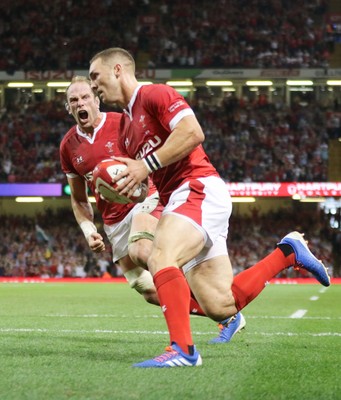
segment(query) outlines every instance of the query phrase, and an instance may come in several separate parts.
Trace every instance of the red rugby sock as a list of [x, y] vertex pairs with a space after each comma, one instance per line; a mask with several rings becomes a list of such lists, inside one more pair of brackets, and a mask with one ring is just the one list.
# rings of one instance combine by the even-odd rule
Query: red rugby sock
[[191, 294], [190, 303], [190, 314], [195, 315], [202, 316], [206, 316], [205, 312], [204, 312], [195, 298], [194, 298], [193, 294]]
[[295, 261], [295, 257], [294, 252], [286, 257], [280, 249], [276, 248], [273, 252], [253, 266], [245, 270], [234, 277], [232, 288], [233, 295], [235, 299], [236, 307], [239, 311], [245, 307], [249, 303], [263, 290], [267, 283], [269, 281], [285, 268], [294, 265]]
[[168, 267], [157, 272], [154, 276], [154, 283], [157, 290], [161, 308], [164, 314], [167, 324], [170, 336], [170, 342], [176, 342], [185, 353], [189, 354], [189, 346], [193, 346], [192, 334], [191, 333], [189, 312], [190, 304], [190, 290], [183, 274], [177, 267]]

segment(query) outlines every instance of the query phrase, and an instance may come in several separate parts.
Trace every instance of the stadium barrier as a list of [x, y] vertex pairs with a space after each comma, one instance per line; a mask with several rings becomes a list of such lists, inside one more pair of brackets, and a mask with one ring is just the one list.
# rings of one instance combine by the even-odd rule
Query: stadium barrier
[[[0, 277], [0, 283], [127, 283], [125, 277], [103, 278], [58, 278], [20, 277]], [[273, 284], [320, 284], [313, 278], [274, 278], [268, 283]], [[341, 278], [331, 278], [331, 284], [341, 284]]]

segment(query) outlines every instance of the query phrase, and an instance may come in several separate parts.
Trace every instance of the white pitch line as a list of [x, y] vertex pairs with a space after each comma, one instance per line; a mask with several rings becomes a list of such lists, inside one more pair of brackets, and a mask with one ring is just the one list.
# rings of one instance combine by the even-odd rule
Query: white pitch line
[[[42, 317], [55, 318], [114, 318], [112, 319], [118, 318], [141, 319], [152, 319], [165, 318], [161, 315], [134, 315], [102, 314], [48, 314], [46, 315], [42, 315]], [[251, 315], [245, 315], [249, 319], [291, 319], [291, 316], [265, 316], [257, 315], [259, 316]], [[304, 316], [303, 319], [318, 320], [341, 320], [341, 315], [340, 317], [336, 316], [330, 317], [326, 316], [314, 317], [310, 317]], [[201, 318], [203, 317], [192, 315], [193, 318]], [[39, 314], [37, 317], [41, 317]]]
[[332, 336], [341, 337], [341, 332], [321, 332], [317, 333], [303, 332], [298, 333], [288, 332], [275, 332], [271, 333], [261, 332], [254, 332], [251, 334], [266, 336], [302, 336], [321, 337]]
[[317, 296], [313, 296], [309, 298], [311, 299], [309, 300], [314, 301], [316, 301], [320, 298]]
[[290, 318], [294, 319], [298, 319], [303, 317], [307, 312], [308, 311], [304, 309], [300, 309], [298, 310], [292, 314], [291, 313]]
[[[246, 319], [289, 319], [292, 317], [284, 316], [252, 316], [246, 315], [244, 316], [248, 318]], [[341, 320], [341, 317], [331, 317], [323, 316], [325, 317], [320, 316], [322, 317], [304, 317], [301, 319], [314, 320]]]
[[[66, 334], [130, 334], [137, 335], [141, 334], [150, 335], [169, 335], [168, 331], [139, 331], [100, 330], [77, 330], [63, 329], [59, 330], [55, 329], [33, 328], [0, 328], [0, 333], [43, 333]], [[265, 332], [253, 332], [247, 331], [248, 335], [275, 336], [306, 336], [317, 337], [334, 336], [341, 337], [341, 332], [320, 332], [316, 333], [308, 332], [302, 332], [298, 333], [290, 332], [273, 332], [269, 333]], [[193, 332], [194, 335], [213, 335], [217, 333], [216, 331], [214, 332]]]
[[43, 317], [56, 318], [130, 318], [128, 319], [135, 318], [144, 318], [142, 319], [151, 318], [164, 318], [163, 315], [132, 315], [107, 314], [46, 314], [48, 315], [43, 315]]

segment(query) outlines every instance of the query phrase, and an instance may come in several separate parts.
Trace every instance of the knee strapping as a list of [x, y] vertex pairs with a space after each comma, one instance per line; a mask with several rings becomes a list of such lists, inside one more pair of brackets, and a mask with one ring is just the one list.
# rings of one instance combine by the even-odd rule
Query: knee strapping
[[154, 236], [152, 233], [145, 231], [139, 231], [141, 232], [137, 232], [129, 236], [128, 241], [128, 246], [133, 243], [139, 240], [144, 239], [150, 240], [152, 241], [154, 240]]
[[135, 268], [131, 270], [124, 273], [124, 275], [128, 282], [131, 288], [135, 289], [135, 290], [141, 294], [149, 290], [154, 289], [154, 284], [153, 279], [149, 271], [146, 270], [141, 267], [135, 267]]

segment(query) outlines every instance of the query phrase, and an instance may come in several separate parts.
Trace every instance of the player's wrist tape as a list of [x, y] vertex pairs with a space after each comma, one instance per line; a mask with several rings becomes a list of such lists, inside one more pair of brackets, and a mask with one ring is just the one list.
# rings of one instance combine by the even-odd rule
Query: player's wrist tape
[[163, 167], [158, 157], [155, 152], [142, 159], [144, 162], [149, 172], [150, 173], [151, 173]]
[[86, 239], [93, 233], [96, 233], [97, 231], [97, 229], [93, 222], [89, 221], [84, 221], [80, 223], [80, 228], [81, 228]]

